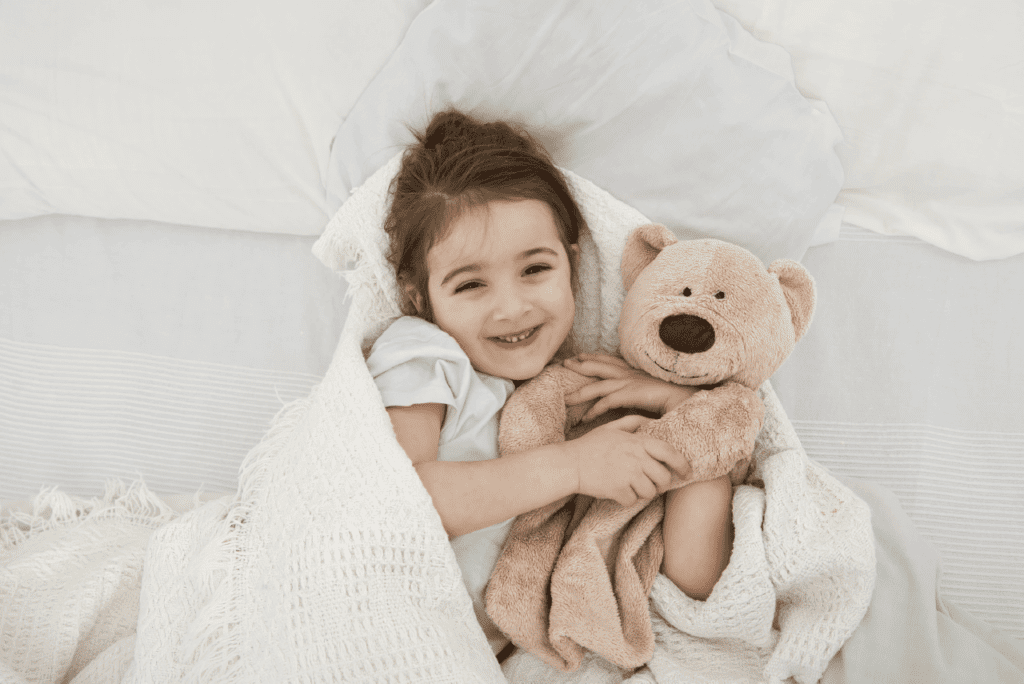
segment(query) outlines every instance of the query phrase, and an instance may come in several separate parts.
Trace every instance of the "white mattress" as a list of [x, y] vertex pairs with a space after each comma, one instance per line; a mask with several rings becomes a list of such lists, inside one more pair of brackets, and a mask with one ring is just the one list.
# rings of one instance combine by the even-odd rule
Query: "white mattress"
[[[78, 494], [99, 494], [106, 478], [144, 478], [153, 490], [166, 494], [233, 490], [238, 465], [284, 402], [305, 395], [328, 366], [345, 317], [344, 285], [309, 253], [313, 238], [191, 228], [154, 223], [51, 216], [0, 223], [0, 499], [23, 499], [50, 485]], [[1024, 255], [987, 262], [970, 261], [909, 237], [888, 237], [845, 226], [837, 242], [809, 249], [803, 260], [818, 284], [819, 304], [810, 331], [772, 381], [810, 456], [837, 473], [877, 482], [892, 490], [921, 531], [937, 546], [944, 563], [943, 586], [949, 598], [1010, 635], [1024, 640], [1024, 377], [1024, 321], [1014, 313], [1024, 290]]]

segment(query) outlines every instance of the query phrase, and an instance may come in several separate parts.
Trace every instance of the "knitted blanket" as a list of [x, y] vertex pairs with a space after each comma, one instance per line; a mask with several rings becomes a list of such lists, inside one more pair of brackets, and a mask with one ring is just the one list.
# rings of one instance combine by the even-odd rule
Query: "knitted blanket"
[[[141, 494], [136, 505], [119, 505], [120, 494], [88, 511], [38, 511], [3, 522], [0, 586], [0, 681], [173, 683], [330, 681], [385, 682], [558, 682], [556, 671], [532, 672], [528, 661], [517, 655], [501, 671], [477, 622], [441, 520], [397, 440], [362, 355], [398, 312], [398, 288], [384, 258], [383, 218], [388, 183], [398, 166], [395, 158], [349, 198], [313, 249], [326, 264], [347, 274], [351, 306], [330, 370], [309, 396], [284, 407], [266, 435], [241, 464], [238, 492], [178, 515]], [[634, 681], [677, 681], [674, 668], [716, 664], [708, 681], [737, 681], [730, 673], [756, 673], [751, 681], [796, 676], [800, 682], [814, 681], [864, 613], [871, 591], [874, 556], [866, 507], [805, 457], [773, 393], [763, 388], [768, 414], [755, 457], [764, 488], [742, 487], [735, 497], [737, 540], [733, 561], [708, 603], [694, 603], [659, 576], [651, 602], [658, 645], [653, 659]], [[648, 219], [587, 182], [568, 174], [592, 232], [582, 238], [581, 293], [574, 335], [579, 349], [609, 352], [617, 347], [617, 316], [623, 294], [617, 266], [627, 233]], [[590, 658], [581, 670], [595, 677], [599, 667], [612, 676], [575, 681], [621, 681], [626, 674]]]

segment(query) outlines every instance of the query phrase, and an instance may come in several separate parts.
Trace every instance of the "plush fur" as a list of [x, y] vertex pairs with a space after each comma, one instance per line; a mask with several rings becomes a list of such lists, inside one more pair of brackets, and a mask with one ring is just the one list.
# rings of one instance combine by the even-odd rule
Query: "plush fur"
[[[798, 262], [778, 259], [767, 268], [748, 250], [715, 239], [680, 241], [664, 226], [649, 224], [632, 231], [622, 254], [622, 275], [626, 293], [619, 322], [620, 354], [633, 367], [670, 382], [704, 388], [679, 407], [642, 427], [642, 431], [669, 442], [690, 460], [690, 473], [673, 473], [673, 488], [730, 474], [735, 484], [744, 479], [765, 410], [755, 391], [777, 369], [809, 327], [815, 304], [814, 280]], [[646, 601], [665, 552], [660, 527], [664, 512], [664, 496], [627, 506], [577, 495], [516, 518], [486, 591], [486, 610], [513, 642], [562, 670], [576, 670], [587, 648], [623, 668], [637, 668], [650, 658], [655, 644]], [[595, 380], [556, 364], [516, 390], [503, 410], [499, 433], [499, 452], [503, 458], [574, 437], [616, 416], [607, 416], [591, 425], [577, 425], [589, 405], [566, 406], [564, 396]]]

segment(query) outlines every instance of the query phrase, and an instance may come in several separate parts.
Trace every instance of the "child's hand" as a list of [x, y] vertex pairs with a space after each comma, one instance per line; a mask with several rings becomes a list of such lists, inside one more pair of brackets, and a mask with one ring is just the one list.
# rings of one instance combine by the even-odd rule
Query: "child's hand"
[[564, 361], [563, 366], [584, 375], [602, 379], [566, 396], [565, 400], [568, 405], [580, 404], [595, 399], [600, 399], [582, 418], [583, 422], [589, 421], [611, 409], [625, 407], [650, 411], [664, 415], [700, 390], [692, 387], [682, 386], [655, 378], [640, 370], [632, 368], [622, 358], [601, 354], [580, 354]]
[[668, 443], [650, 436], [634, 434], [637, 429], [651, 419], [640, 416], [626, 416], [599, 427], [575, 440], [565, 443], [575, 461], [578, 477], [577, 492], [597, 498], [612, 499], [626, 507], [641, 499], [651, 499], [667, 490], [672, 476], [669, 467], [682, 475], [689, 474], [689, 462]]

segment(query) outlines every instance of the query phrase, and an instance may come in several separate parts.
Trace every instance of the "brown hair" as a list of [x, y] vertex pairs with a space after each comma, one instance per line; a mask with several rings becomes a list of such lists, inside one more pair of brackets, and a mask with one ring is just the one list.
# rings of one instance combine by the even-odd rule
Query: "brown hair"
[[[400, 170], [390, 186], [391, 204], [384, 226], [390, 241], [388, 259], [401, 283], [410, 285], [423, 299], [425, 310], [417, 313], [428, 320], [433, 318], [427, 290], [426, 256], [430, 248], [446, 237], [452, 223], [465, 211], [493, 200], [537, 199], [548, 204], [554, 215], [560, 239], [570, 258], [572, 283], [575, 292], [577, 279], [576, 266], [570, 247], [578, 242], [580, 231], [586, 229], [586, 224], [563, 176], [540, 145], [527, 133], [503, 122], [483, 123], [457, 110], [450, 109], [435, 114], [423, 132], [412, 131], [417, 141], [405, 151]], [[407, 301], [403, 308], [406, 313], [416, 313]]]

